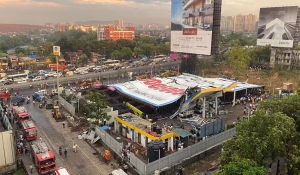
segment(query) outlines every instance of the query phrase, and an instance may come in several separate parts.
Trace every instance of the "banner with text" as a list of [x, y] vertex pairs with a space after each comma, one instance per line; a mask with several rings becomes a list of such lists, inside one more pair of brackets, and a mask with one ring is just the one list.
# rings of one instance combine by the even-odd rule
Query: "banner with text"
[[296, 28], [296, 22], [297, 18], [298, 8], [297, 6], [289, 6], [285, 7], [279, 7], [261, 8], [260, 11], [259, 19], [258, 24], [257, 45], [260, 46], [270, 45], [273, 47], [292, 48], [293, 44], [294, 36]]
[[194, 54], [211, 55], [212, 32], [213, 20], [214, 4], [214, 0], [172, 0], [171, 3], [171, 51], [174, 52], [187, 53]]

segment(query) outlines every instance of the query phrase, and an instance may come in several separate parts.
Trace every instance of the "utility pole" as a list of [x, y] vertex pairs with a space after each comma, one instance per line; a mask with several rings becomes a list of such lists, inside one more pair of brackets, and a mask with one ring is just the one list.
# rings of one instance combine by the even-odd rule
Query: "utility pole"
[[59, 77], [58, 70], [59, 66], [58, 65], [58, 61], [60, 53], [60, 46], [53, 46], [53, 55], [57, 56], [56, 57], [56, 63], [57, 71], [56, 69], [57, 81], [57, 92], [58, 94], [59, 86]]

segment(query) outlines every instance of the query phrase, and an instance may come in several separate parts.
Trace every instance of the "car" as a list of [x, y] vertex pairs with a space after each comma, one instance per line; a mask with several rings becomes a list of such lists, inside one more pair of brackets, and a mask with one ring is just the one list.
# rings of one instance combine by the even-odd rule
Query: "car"
[[88, 74], [88, 71], [84, 70], [83, 70], [78, 73], [81, 75]]
[[28, 74], [28, 78], [32, 79], [36, 77], [36, 76], [40, 76], [39, 75], [38, 73], [33, 73], [29, 75]]
[[25, 79], [23, 79], [17, 82], [19, 84], [23, 83], [27, 83], [27, 80]]
[[33, 77], [32, 81], [38, 81], [47, 79], [47, 77], [45, 76], [38, 76], [34, 78]]
[[9, 85], [13, 83], [13, 81], [11, 80], [6, 80], [8, 81], [4, 82], [4, 85]]
[[2, 78], [1, 80], [0, 78], [0, 82], [5, 82], [9, 80], [6, 78]]
[[54, 104], [53, 104], [52, 100], [47, 100], [46, 103], [45, 108], [48, 109], [53, 109], [54, 108]]
[[53, 76], [57, 73], [55, 72], [49, 72], [44, 75], [47, 77], [55, 77]]
[[103, 69], [102, 68], [102, 66], [97, 66], [93, 68], [94, 71], [99, 70]]
[[60, 72], [57, 73], [56, 74], [55, 72], [54, 77], [58, 77], [56, 76], [61, 77], [62, 75], [62, 73]]

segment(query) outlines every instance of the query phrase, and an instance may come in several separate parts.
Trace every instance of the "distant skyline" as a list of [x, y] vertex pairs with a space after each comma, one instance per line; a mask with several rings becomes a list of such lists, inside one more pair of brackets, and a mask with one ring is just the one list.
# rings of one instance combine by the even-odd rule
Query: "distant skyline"
[[[111, 21], [117, 19], [123, 19], [125, 23], [133, 23], [138, 24], [155, 23], [163, 25], [170, 25], [171, 9], [171, 0], [0, 0], [0, 23], [21, 24], [29, 24], [44, 25], [45, 23], [72, 22], [97, 20], [98, 21]], [[231, 16], [239, 14], [252, 14], [259, 15], [259, 7], [282, 6], [300, 6], [300, 1], [290, 0], [281, 1], [277, 0], [223, 0], [222, 16]]]

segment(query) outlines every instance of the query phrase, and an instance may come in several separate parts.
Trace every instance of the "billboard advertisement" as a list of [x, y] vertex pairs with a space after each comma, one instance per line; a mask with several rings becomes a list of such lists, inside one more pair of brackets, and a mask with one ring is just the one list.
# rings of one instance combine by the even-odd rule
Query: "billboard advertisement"
[[212, 34], [213, 19], [214, 5], [214, 0], [171, 0], [171, 51], [174, 52], [194, 54], [209, 55], [211, 54]]
[[293, 44], [294, 36], [296, 28], [296, 22], [297, 18], [298, 8], [297, 6], [289, 6], [285, 7], [279, 7], [261, 8], [260, 11], [259, 19], [258, 24], [257, 45], [261, 46], [270, 45], [274, 47], [293, 48]]

